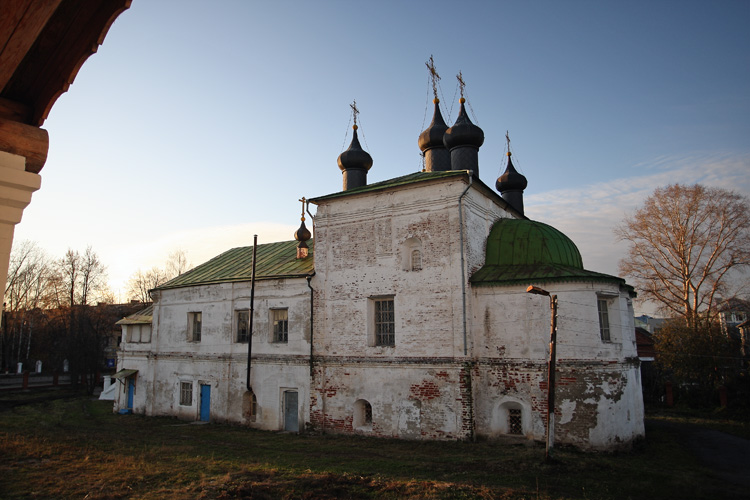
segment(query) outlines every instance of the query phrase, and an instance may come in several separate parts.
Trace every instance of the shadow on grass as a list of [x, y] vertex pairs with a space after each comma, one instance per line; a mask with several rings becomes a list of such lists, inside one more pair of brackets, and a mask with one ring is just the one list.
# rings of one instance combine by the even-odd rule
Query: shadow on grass
[[570, 448], [555, 448], [555, 463], [544, 463], [544, 445], [527, 444], [406, 441], [345, 436], [298, 435], [258, 431], [239, 426], [212, 424], [195, 427], [170, 418], [112, 414], [112, 403], [80, 398], [37, 402], [0, 413], [0, 487], [4, 498], [165, 498], [169, 499], [290, 498], [401, 498], [434, 499], [484, 498], [591, 499], [659, 498], [742, 498], [745, 492], [724, 483], [705, 470], [668, 429], [647, 427], [647, 438], [631, 453], [603, 454], [582, 453]]

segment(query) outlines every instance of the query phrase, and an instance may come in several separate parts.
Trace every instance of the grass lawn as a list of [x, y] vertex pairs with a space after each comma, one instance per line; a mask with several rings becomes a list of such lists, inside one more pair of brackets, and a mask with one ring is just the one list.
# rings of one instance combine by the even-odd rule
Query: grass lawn
[[556, 464], [545, 464], [543, 444], [518, 445], [484, 442], [415, 442], [353, 437], [297, 435], [257, 431], [238, 426], [213, 424], [197, 425], [173, 419], [113, 414], [111, 404], [72, 394], [68, 398], [37, 402], [0, 411], [0, 498], [172, 499], [385, 498], [450, 499], [472, 498], [537, 499], [743, 498], [747, 494], [714, 478], [709, 471], [701, 467], [669, 428], [647, 428], [647, 439], [631, 453], [594, 454], [563, 448], [555, 449]]

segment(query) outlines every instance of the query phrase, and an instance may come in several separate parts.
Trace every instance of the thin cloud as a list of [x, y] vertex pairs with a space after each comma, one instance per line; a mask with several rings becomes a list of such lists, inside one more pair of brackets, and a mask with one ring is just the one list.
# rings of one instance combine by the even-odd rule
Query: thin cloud
[[625, 255], [627, 248], [626, 244], [617, 240], [612, 230], [628, 215], [632, 213], [657, 187], [675, 183], [690, 184], [696, 183], [733, 190], [746, 196], [750, 196], [750, 155], [715, 155], [702, 154], [690, 156], [657, 158], [646, 168], [650, 173], [641, 176], [625, 177], [576, 189], [564, 189], [531, 195], [525, 198], [526, 213], [530, 218], [550, 224], [563, 232], [575, 242], [582, 254], [585, 268], [617, 276], [619, 262]]

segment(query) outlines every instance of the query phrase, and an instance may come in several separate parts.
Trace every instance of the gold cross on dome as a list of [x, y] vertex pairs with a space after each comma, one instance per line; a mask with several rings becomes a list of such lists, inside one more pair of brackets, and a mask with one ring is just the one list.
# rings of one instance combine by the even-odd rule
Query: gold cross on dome
[[301, 221], [305, 221], [304, 211], [305, 209], [305, 205], [306, 201], [307, 201], [305, 197], [303, 197], [299, 200], [302, 204], [301, 219]]
[[357, 115], [360, 113], [356, 105], [356, 100], [354, 100], [352, 104], [350, 106], [352, 110], [353, 116], [354, 125], [357, 126]]
[[464, 98], [464, 93], [465, 83], [462, 76], [462, 72], [460, 70], [457, 76], [456, 75], [459, 84], [460, 90], [460, 94], [461, 98]]
[[437, 84], [441, 78], [437, 72], [434, 62], [433, 56], [431, 55], [428, 61], [425, 63], [430, 73], [431, 78], [434, 97], [437, 99]]

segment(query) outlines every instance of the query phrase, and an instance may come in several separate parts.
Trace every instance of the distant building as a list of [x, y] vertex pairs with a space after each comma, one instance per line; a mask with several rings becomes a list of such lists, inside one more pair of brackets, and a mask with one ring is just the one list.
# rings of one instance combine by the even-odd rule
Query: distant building
[[729, 337], [736, 340], [740, 338], [739, 325], [747, 321], [750, 316], [750, 301], [737, 298], [731, 298], [726, 300], [718, 299], [717, 306], [719, 321], [723, 332]]
[[654, 318], [650, 316], [646, 315], [643, 315], [635, 317], [635, 325], [637, 328], [641, 328], [645, 330], [650, 334], [656, 333], [663, 327], [664, 323], [669, 320], [665, 318]]
[[425, 170], [369, 185], [366, 180], [373, 159], [360, 147], [355, 129], [351, 146], [338, 159], [345, 183], [342, 191], [308, 200], [318, 208], [313, 218], [314, 242], [303, 222], [293, 241], [257, 245], [254, 293], [251, 284], [253, 247], [234, 248], [151, 291], [154, 301], [150, 329], [143, 323], [125, 322], [117, 375], [122, 381], [114, 410], [129, 409], [147, 415], [171, 415], [186, 419], [236, 422], [260, 429], [358, 434], [409, 439], [464, 439], [515, 436], [544, 440], [547, 408], [547, 368], [550, 314], [548, 298], [525, 293], [531, 283], [557, 295], [559, 304], [555, 441], [603, 451], [627, 446], [644, 435], [643, 406], [632, 304], [633, 290], [620, 278], [584, 269], [579, 251], [571, 240], [551, 226], [526, 219], [522, 208], [526, 178], [516, 171], [509, 156], [505, 173], [496, 182], [501, 197], [478, 178], [478, 152], [484, 133], [468, 119], [462, 99], [460, 115], [452, 128], [445, 125], [436, 102], [433, 122], [418, 142], [425, 156]]

